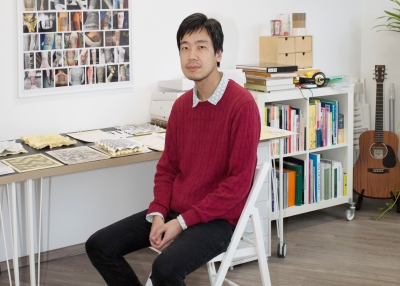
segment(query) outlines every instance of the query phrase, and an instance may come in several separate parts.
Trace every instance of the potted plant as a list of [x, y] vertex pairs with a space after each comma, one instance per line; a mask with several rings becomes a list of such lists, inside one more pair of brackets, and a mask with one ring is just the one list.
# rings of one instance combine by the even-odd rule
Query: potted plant
[[[400, 32], [400, 9], [396, 8], [392, 8], [396, 11], [395, 12], [391, 12], [384, 10], [384, 11], [387, 15], [382, 16], [377, 18], [378, 19], [382, 19], [386, 18], [387, 22], [387, 24], [381, 24], [373, 27], [373, 28], [382, 27], [386, 27], [387, 29], [387, 31]], [[389, 0], [395, 3], [400, 7], [400, 2], [397, 0]], [[377, 31], [381, 31], [383, 30], [379, 30]]]

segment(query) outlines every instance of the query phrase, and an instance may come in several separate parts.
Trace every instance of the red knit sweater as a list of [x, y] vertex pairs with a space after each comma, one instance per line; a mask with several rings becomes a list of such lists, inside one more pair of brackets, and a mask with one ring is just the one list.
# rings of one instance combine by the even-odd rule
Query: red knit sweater
[[150, 204], [148, 213], [159, 212], [166, 218], [168, 211], [173, 210], [180, 213], [188, 227], [198, 223], [203, 223], [216, 219], [223, 219], [236, 226], [245, 203], [251, 186], [257, 159], [257, 147], [259, 142], [261, 126], [259, 112], [256, 104], [250, 93], [235, 82], [230, 80], [224, 94], [218, 104], [214, 105], [207, 101], [201, 102], [193, 109], [193, 89], [187, 92], [177, 99], [173, 106], [169, 120], [166, 134], [165, 149], [157, 165], [157, 170], [155, 176], [154, 199]]

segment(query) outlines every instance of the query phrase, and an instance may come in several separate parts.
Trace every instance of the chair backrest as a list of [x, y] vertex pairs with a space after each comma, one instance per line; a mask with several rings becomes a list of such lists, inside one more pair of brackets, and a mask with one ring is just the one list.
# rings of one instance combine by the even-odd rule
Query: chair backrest
[[[227, 251], [217, 256], [208, 262], [207, 265], [211, 285], [216, 286], [220, 286], [225, 281], [232, 285], [237, 285], [225, 278], [226, 273], [234, 259], [247, 257], [257, 255], [259, 263], [262, 281], [262, 285], [271, 285], [265, 250], [260, 218], [258, 210], [255, 206], [255, 203], [262, 188], [266, 177], [270, 168], [270, 163], [264, 162], [256, 169], [254, 176], [253, 184], [247, 200], [237, 224], [229, 246]], [[252, 222], [254, 234], [254, 241], [247, 240], [243, 236], [245, 229], [250, 217], [252, 218]], [[238, 250], [239, 243], [242, 239], [253, 246], [243, 249]], [[217, 274], [214, 263], [217, 261], [221, 261], [221, 263]]]

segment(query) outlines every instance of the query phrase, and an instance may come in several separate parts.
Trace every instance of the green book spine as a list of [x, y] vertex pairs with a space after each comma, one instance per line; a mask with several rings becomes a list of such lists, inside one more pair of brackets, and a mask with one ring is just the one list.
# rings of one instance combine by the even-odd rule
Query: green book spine
[[[283, 168], [290, 169], [288, 170], [293, 170], [296, 172], [295, 193], [295, 205], [297, 206], [301, 206], [302, 204], [304, 180], [303, 170], [302, 166], [289, 162], [284, 161], [283, 164]], [[279, 160], [276, 160], [275, 166], [279, 167]]]
[[337, 196], [337, 186], [338, 174], [338, 170], [339, 169], [335, 168], [334, 173], [334, 198], [338, 197]]
[[329, 195], [330, 187], [329, 180], [330, 172], [329, 168], [325, 168], [324, 171], [324, 200], [328, 200], [329, 199]]

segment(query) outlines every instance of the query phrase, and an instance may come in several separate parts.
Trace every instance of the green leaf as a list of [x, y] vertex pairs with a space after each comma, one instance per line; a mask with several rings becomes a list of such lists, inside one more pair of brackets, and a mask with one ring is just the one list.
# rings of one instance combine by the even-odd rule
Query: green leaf
[[378, 211], [383, 212], [384, 208], [380, 207], [379, 206]]

